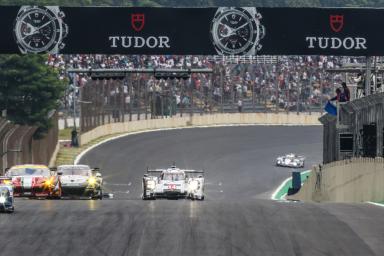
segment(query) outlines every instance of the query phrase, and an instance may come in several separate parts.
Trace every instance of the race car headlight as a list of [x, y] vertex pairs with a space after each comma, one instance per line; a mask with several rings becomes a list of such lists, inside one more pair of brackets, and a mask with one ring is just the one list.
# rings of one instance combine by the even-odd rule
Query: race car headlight
[[90, 177], [88, 180], [88, 184], [91, 185], [95, 185], [96, 183], [96, 179], [94, 177]]
[[147, 188], [151, 190], [154, 190], [155, 189], [155, 185], [156, 185], [154, 180], [148, 180], [146, 183]]
[[0, 196], [0, 203], [3, 204], [6, 202], [6, 197], [2, 196]]
[[3, 183], [7, 185], [11, 184], [13, 182], [10, 180], [4, 180]]
[[190, 182], [190, 189], [193, 190], [197, 190], [199, 187], [199, 182], [196, 180], [194, 180]]

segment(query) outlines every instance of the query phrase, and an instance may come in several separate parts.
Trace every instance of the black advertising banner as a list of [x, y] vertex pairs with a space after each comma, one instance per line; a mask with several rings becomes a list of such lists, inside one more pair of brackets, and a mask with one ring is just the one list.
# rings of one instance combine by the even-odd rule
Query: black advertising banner
[[253, 7], [183, 8], [141, 8], [119, 7], [99, 7], [17, 6], [0, 7], [0, 30], [2, 34], [0, 38], [0, 53], [35, 53], [128, 54], [145, 54], [211, 55], [351, 55], [372, 56], [384, 55], [384, 35], [380, 29], [384, 24], [384, 9], [326, 8], [257, 8]]

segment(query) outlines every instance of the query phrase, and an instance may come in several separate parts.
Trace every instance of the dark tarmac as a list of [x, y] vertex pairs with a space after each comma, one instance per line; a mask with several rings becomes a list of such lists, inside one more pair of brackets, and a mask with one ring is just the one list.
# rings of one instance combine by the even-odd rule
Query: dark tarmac
[[[81, 163], [101, 168], [104, 178], [106, 191], [114, 194], [114, 199], [98, 201], [78, 200], [16, 200], [15, 214], [0, 214], [0, 255], [177, 255], [372, 255], [384, 255], [384, 209], [375, 205], [363, 204], [308, 203], [276, 201], [269, 200], [271, 193], [285, 178], [289, 177], [292, 169], [275, 167], [275, 157], [291, 152], [306, 155], [306, 169], [322, 160], [322, 126], [305, 127], [257, 126], [241, 127], [200, 128], [154, 132], [129, 136], [105, 143], [91, 151], [82, 158]], [[147, 167], [154, 168], [168, 167], [174, 161], [179, 168], [204, 169], [206, 181], [206, 201], [170, 200], [141, 201], [141, 179]]]

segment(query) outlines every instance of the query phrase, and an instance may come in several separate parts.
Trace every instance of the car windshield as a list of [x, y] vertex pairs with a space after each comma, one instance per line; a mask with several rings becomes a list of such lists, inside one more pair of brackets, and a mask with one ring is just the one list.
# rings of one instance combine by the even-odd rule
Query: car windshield
[[20, 168], [10, 169], [7, 175], [12, 177], [15, 176], [40, 176], [49, 177], [50, 175], [50, 170], [47, 168], [38, 168], [30, 167], [26, 167], [24, 168]]
[[5, 187], [1, 187], [0, 185], [0, 196], [9, 196], [10, 192], [9, 194], [9, 189]]
[[62, 167], [58, 167], [58, 171], [63, 173], [61, 174], [63, 175], [73, 175], [88, 176], [89, 174], [90, 168], [87, 166], [60, 166]]
[[164, 174], [163, 176], [163, 180], [168, 180], [177, 181], [184, 180], [185, 178], [184, 174], [180, 173], [178, 174]]

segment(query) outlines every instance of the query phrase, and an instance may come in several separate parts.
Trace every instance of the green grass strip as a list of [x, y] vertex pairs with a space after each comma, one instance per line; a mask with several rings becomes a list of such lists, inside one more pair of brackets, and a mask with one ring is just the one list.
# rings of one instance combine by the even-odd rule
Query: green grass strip
[[[292, 178], [290, 178], [285, 181], [283, 186], [279, 189], [272, 199], [277, 200], [284, 200], [284, 197], [287, 195], [288, 191], [289, 188], [292, 187]], [[310, 170], [305, 171], [301, 172], [301, 182], [304, 183], [308, 178], [310, 174]]]
[[124, 133], [116, 133], [118, 134], [113, 134], [101, 137], [90, 142], [80, 147], [66, 147], [62, 145], [60, 147], [56, 160], [55, 164], [56, 166], [68, 164], [73, 164], [78, 154], [79, 154], [86, 149], [100, 142], [109, 138], [115, 137]]

